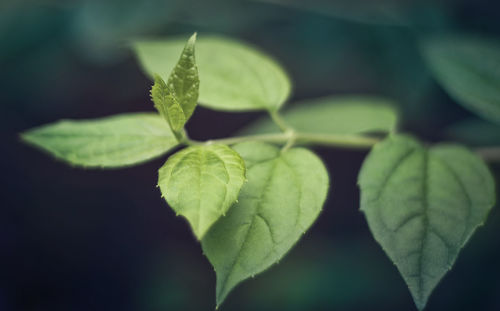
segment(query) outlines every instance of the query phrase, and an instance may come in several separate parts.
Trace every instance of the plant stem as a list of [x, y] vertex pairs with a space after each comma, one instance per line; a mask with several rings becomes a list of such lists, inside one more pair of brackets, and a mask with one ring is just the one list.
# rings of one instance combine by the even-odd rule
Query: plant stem
[[[206, 141], [187, 140], [184, 143], [188, 145], [199, 145], [222, 144], [230, 145], [245, 142], [255, 141], [271, 143], [283, 145], [285, 150], [289, 148], [292, 144], [303, 145], [309, 145], [350, 149], [368, 149], [381, 140], [378, 138], [365, 136], [355, 135], [316, 134], [298, 133], [292, 131], [288, 131], [284, 133], [279, 133], [255, 135], [241, 136], [210, 140]], [[484, 147], [473, 150], [487, 162], [500, 162], [500, 147]]]
[[369, 149], [375, 144], [381, 140], [375, 137], [363, 136], [359, 135], [323, 134], [318, 134], [296, 133], [296, 141], [298, 144], [309, 145], [315, 145], [335, 147], [343, 148], [358, 149]]
[[278, 112], [277, 110], [268, 110], [269, 114], [274, 123], [284, 132], [286, 132], [292, 129], [281, 116]]
[[[348, 135], [318, 134], [294, 133], [294, 143], [301, 145], [313, 145], [357, 149], [370, 149], [372, 146], [380, 140], [372, 137]], [[230, 145], [243, 142], [256, 141], [280, 144], [287, 144], [291, 139], [289, 132], [285, 133], [267, 134], [233, 137], [206, 141], [205, 144], [226, 144]], [[193, 142], [196, 143], [204, 143], [202, 142]]]

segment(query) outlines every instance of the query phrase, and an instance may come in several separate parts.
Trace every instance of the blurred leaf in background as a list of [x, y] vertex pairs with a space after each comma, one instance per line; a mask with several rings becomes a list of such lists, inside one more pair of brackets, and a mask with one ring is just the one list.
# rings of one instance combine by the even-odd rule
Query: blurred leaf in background
[[439, 36], [429, 38], [423, 42], [423, 50], [427, 63], [438, 82], [450, 95], [457, 102], [478, 115], [493, 122], [500, 123], [500, 38], [491, 38], [476, 36], [456, 34], [452, 36]]
[[[387, 99], [367, 96], [334, 96], [307, 100], [297, 103], [283, 111], [283, 117], [286, 122], [295, 129], [302, 133], [315, 134], [348, 134], [371, 133], [390, 132], [396, 130], [397, 120], [397, 114], [394, 103]], [[242, 130], [242, 134], [251, 134], [274, 133], [281, 131], [277, 125], [268, 117], [263, 117]]]

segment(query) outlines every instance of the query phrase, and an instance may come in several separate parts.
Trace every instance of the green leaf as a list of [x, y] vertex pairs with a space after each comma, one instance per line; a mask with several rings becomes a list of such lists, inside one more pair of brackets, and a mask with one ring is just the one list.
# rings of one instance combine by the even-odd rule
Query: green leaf
[[57, 158], [77, 166], [111, 168], [131, 165], [146, 161], [165, 153], [177, 145], [176, 139], [162, 117], [155, 113], [133, 113], [92, 120], [63, 120], [26, 131], [20, 135], [23, 140], [50, 153]]
[[[282, 113], [284, 119], [288, 124], [299, 132], [303, 133], [320, 134], [355, 134], [371, 132], [389, 132], [395, 129], [397, 121], [397, 113], [392, 102], [385, 99], [374, 97], [352, 96], [333, 96], [304, 101], [296, 104]], [[256, 134], [280, 132], [280, 130], [270, 118], [264, 117], [242, 131], [245, 134]]]
[[446, 37], [435, 37], [424, 42], [423, 51], [428, 64], [436, 79], [455, 100], [466, 108], [486, 119], [500, 124], [500, 41], [496, 39], [467, 36], [448, 36]]
[[[196, 56], [201, 81], [199, 99], [200, 105], [217, 110], [242, 111], [267, 109], [274, 110], [279, 108], [289, 96], [291, 88], [290, 82], [284, 70], [272, 59], [264, 53], [245, 43], [231, 39], [215, 36], [208, 36], [198, 39], [196, 45]], [[176, 59], [182, 49], [183, 40], [179, 39], [157, 40], [137, 41], [133, 45], [136, 54], [145, 72], [152, 77], [157, 72], [165, 81], [175, 64]]]
[[359, 183], [361, 190], [361, 210], [365, 213], [371, 232], [387, 254], [397, 267], [408, 286], [418, 309], [422, 310], [434, 288], [454, 263], [460, 250], [465, 244], [478, 226], [482, 224], [494, 203], [495, 197], [493, 177], [481, 159], [463, 147], [456, 145], [440, 145], [427, 149], [411, 138], [404, 136], [393, 136], [376, 145], [363, 164], [359, 177]]
[[198, 97], [199, 83], [198, 72], [195, 59], [195, 47], [196, 33], [191, 36], [186, 44], [177, 63], [169, 76], [167, 84], [158, 74], [154, 78], [155, 82], [151, 90], [151, 95], [155, 106], [160, 113], [167, 121], [170, 125], [173, 131], [177, 133], [181, 131], [186, 123], [192, 115], [197, 104]]
[[185, 217], [189, 222], [197, 238], [201, 239], [216, 220], [223, 216], [237, 199], [241, 188], [245, 180], [245, 167], [243, 159], [236, 152], [226, 145], [202, 145], [189, 147], [178, 152], [169, 158], [159, 171], [158, 185], [167, 202], [176, 213]]
[[326, 198], [328, 187], [328, 174], [321, 160], [307, 149], [295, 148], [282, 152], [276, 147], [265, 143], [249, 142], [235, 145], [234, 149], [242, 156], [246, 164], [248, 182], [243, 186], [237, 203], [229, 211], [227, 216], [223, 217], [215, 224], [202, 241], [202, 245], [204, 252], [215, 269], [217, 276], [216, 301], [219, 306], [231, 290], [242, 281], [263, 271], [282, 258], [300, 238], [316, 219]]

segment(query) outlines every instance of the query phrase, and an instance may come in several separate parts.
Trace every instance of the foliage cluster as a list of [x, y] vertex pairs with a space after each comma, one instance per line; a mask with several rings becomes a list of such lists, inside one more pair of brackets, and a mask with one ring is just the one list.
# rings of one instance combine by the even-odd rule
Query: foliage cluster
[[[276, 61], [256, 48], [235, 40], [209, 35], [196, 41], [196, 33], [186, 42], [182, 39], [136, 41], [133, 47], [146, 73], [154, 79], [151, 96], [158, 113], [129, 113], [96, 120], [64, 120], [27, 131], [21, 135], [24, 140], [75, 166], [105, 168], [115, 168], [137, 164], [175, 150], [159, 170], [158, 185], [168, 205], [178, 214], [186, 218], [217, 274], [216, 302], [219, 306], [237, 284], [263, 271], [280, 260], [312, 225], [320, 213], [330, 186], [329, 175], [321, 160], [307, 147], [312, 146], [371, 149], [360, 171], [358, 181], [361, 193], [361, 206], [373, 236], [396, 266], [407, 284], [418, 309], [423, 309], [432, 291], [450, 268], [476, 228], [484, 222], [495, 201], [494, 181], [488, 167], [479, 155], [463, 146], [443, 143], [429, 146], [408, 135], [397, 132], [398, 115], [391, 100], [378, 97], [360, 96], [327, 97], [306, 101], [287, 110], [281, 110], [292, 90], [289, 77]], [[437, 80], [458, 103], [490, 121], [500, 123], [500, 46], [492, 40], [467, 36], [430, 39], [422, 44], [422, 52]], [[237, 112], [263, 110], [269, 115], [242, 131], [244, 135], [201, 142], [190, 139], [184, 128], [198, 104], [211, 109]]]

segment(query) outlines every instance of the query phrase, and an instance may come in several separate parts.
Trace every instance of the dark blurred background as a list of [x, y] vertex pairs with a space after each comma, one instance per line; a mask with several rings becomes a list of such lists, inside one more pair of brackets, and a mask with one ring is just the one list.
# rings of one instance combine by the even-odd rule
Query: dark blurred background
[[[166, 158], [131, 168], [109, 171], [73, 169], [19, 142], [18, 132], [63, 118], [95, 118], [117, 113], [154, 110], [148, 94], [151, 83], [141, 71], [125, 42], [134, 37], [215, 33], [229, 35], [255, 44], [279, 59], [291, 75], [295, 86], [292, 100], [336, 94], [379, 94], [397, 100], [402, 114], [401, 128], [413, 132], [430, 141], [449, 138], [444, 134], [448, 127], [473, 116], [458, 105], [431, 79], [419, 53], [418, 41], [429, 34], [457, 32], [476, 33], [500, 37], [500, 6], [498, 1], [412, 1], [408, 0], [366, 1], [261, 0], [249, 1], [160, 1], [112, 1], [2, 0], [0, 4], [0, 102], [2, 106], [0, 125], [2, 192], [0, 198], [0, 310], [136, 310], [149, 311], [172, 310], [213, 310], [215, 306], [215, 274], [183, 219], [177, 218], [162, 199], [156, 185], [157, 170]], [[332, 186], [328, 201], [318, 221], [280, 264], [237, 287], [221, 307], [225, 310], [415, 310], [410, 294], [396, 269], [371, 236], [364, 218], [358, 209], [359, 201], [356, 176], [366, 152], [318, 149], [331, 172]], [[500, 213], [494, 207], [485, 226], [480, 228], [460, 255], [453, 270], [445, 277], [430, 299], [427, 310], [500, 310]], [[259, 113], [229, 114], [199, 108], [188, 127], [191, 136], [200, 139], [228, 136], [258, 117]], [[498, 181], [500, 165], [492, 165]]]

